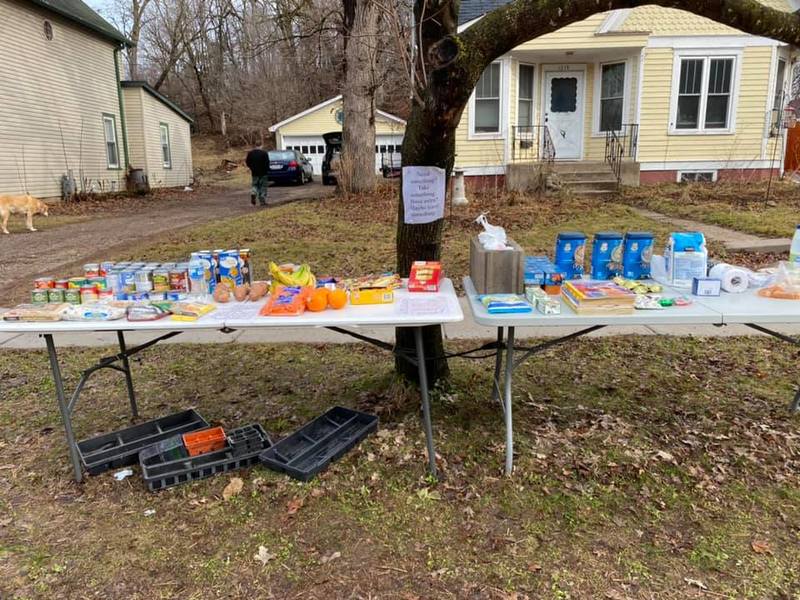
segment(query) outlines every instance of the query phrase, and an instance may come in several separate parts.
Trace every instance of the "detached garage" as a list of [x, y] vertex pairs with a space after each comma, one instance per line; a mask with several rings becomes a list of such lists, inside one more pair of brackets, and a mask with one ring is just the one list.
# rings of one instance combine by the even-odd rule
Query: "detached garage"
[[[325, 143], [322, 135], [331, 132], [341, 131], [344, 116], [341, 94], [282, 121], [270, 127], [269, 131], [275, 133], [277, 149], [293, 149], [299, 151], [307, 157], [312, 164], [315, 175], [320, 174], [325, 150]], [[406, 123], [402, 118], [376, 109], [376, 133], [375, 168], [378, 173], [384, 164], [397, 167], [400, 165], [400, 151]]]

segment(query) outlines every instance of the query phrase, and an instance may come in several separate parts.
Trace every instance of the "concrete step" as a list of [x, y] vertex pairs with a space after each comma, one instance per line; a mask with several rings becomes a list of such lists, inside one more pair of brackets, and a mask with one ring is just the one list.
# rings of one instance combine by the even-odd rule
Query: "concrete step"
[[553, 170], [557, 173], [569, 173], [598, 172], [611, 172], [610, 166], [606, 163], [601, 161], [586, 161], [584, 162], [554, 162], [552, 166]]
[[602, 200], [607, 200], [616, 197], [617, 193], [617, 189], [575, 189], [570, 187], [569, 189], [574, 192], [578, 196]]
[[564, 186], [576, 192], [595, 190], [612, 191], [616, 191], [618, 187], [616, 180], [597, 181], [582, 181], [562, 182]]
[[579, 182], [602, 182], [611, 181], [616, 183], [616, 179], [612, 172], [588, 172], [586, 173], [561, 173], [557, 174], [558, 179], [564, 183]]

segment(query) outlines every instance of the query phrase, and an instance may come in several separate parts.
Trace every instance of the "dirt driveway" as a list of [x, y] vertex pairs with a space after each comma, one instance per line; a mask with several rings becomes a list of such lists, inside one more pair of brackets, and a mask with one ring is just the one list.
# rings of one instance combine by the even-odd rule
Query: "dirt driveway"
[[[131, 245], [186, 227], [198, 225], [216, 219], [243, 215], [260, 209], [252, 207], [249, 201], [249, 191], [220, 188], [203, 188], [193, 192], [166, 192], [154, 197], [123, 199], [95, 205], [92, 211], [72, 216], [75, 207], [54, 207], [55, 222], [63, 214], [67, 215], [66, 223], [47, 227], [47, 218], [37, 217], [34, 224], [42, 226], [42, 231], [26, 232], [17, 224], [10, 235], [0, 235], [0, 307], [24, 301], [35, 277], [77, 271], [83, 263], [102, 259]], [[270, 205], [323, 197], [332, 193], [333, 188], [314, 183], [301, 186], [272, 186], [269, 190], [268, 200]]]

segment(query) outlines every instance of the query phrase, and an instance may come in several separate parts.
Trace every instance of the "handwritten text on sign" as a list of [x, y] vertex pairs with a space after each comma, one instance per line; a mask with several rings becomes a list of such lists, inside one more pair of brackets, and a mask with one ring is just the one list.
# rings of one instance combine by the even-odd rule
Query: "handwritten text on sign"
[[445, 171], [439, 167], [419, 166], [402, 167], [402, 187], [404, 207], [404, 221], [408, 224], [424, 224], [443, 218], [444, 214], [445, 194]]

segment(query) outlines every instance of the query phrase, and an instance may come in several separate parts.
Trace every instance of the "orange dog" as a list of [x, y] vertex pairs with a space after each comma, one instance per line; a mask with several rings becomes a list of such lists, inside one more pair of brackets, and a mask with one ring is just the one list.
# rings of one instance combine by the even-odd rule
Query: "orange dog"
[[33, 216], [39, 214], [48, 216], [48, 206], [43, 202], [35, 198], [29, 194], [18, 196], [4, 196], [0, 195], [0, 218], [2, 225], [2, 233], [9, 234], [7, 227], [8, 219], [11, 214], [26, 214], [26, 228], [32, 232], [37, 231], [33, 226]]

